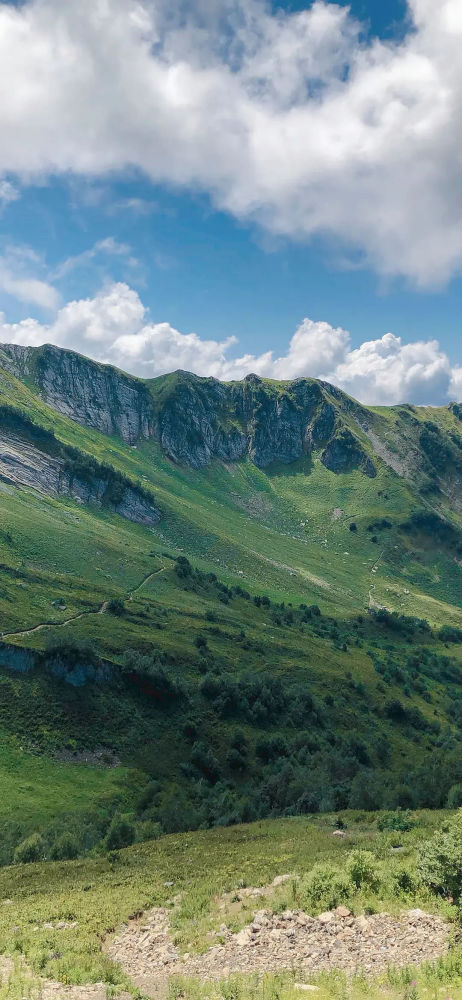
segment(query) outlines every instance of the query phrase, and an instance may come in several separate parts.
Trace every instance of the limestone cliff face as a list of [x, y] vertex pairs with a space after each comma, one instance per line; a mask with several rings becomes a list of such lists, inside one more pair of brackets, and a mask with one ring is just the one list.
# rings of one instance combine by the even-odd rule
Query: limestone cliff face
[[358, 467], [368, 475], [375, 475], [375, 467], [364, 448], [364, 442], [350, 432], [350, 440], [342, 436], [342, 410], [362, 409], [338, 390], [314, 380], [302, 378], [279, 386], [251, 374], [240, 382], [226, 383], [181, 372], [147, 382], [127, 375], [111, 367], [97, 364], [72, 352], [48, 345], [40, 349], [4, 344], [0, 349], [0, 365], [35, 387], [42, 398], [59, 412], [78, 422], [107, 434], [117, 434], [130, 445], [141, 439], [156, 439], [167, 456], [176, 462], [198, 468], [206, 466], [215, 458], [231, 463], [247, 456], [259, 467], [265, 468], [274, 462], [288, 464], [315, 450], [321, 452], [321, 461], [335, 473]]
[[124, 483], [120, 484], [117, 497], [111, 501], [108, 478], [103, 474], [84, 477], [75, 473], [62, 457], [55, 457], [21, 437], [2, 428], [0, 432], [0, 480], [16, 486], [27, 486], [50, 496], [67, 496], [83, 504], [87, 504], [116, 513], [134, 522], [149, 526], [157, 522], [161, 515], [154, 504], [134, 487]]
[[44, 401], [61, 413], [78, 422], [107, 434], [118, 434], [125, 441], [131, 444], [141, 437], [148, 438], [154, 434], [152, 406], [149, 392], [144, 383], [109, 366], [100, 365], [78, 354], [49, 345], [42, 348], [33, 348], [16, 345], [2, 345], [0, 362], [19, 378], [33, 379]]

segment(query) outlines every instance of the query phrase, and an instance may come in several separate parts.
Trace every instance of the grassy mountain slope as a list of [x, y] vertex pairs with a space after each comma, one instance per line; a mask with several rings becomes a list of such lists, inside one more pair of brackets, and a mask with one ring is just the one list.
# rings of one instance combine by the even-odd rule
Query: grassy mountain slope
[[[24, 781], [3, 805], [4, 861], [22, 835], [42, 829], [48, 852], [64, 824], [79, 839], [79, 817], [85, 816], [81, 851], [102, 839], [114, 809], [128, 814], [141, 838], [153, 822], [168, 830], [284, 812], [388, 804], [442, 805], [460, 778], [460, 671], [462, 647], [440, 628], [461, 628], [459, 441], [462, 427], [457, 409], [383, 408], [367, 411], [328, 386], [322, 402], [334, 409], [338, 440], [360, 450], [360, 457], [341, 473], [326, 467], [321, 446], [295, 460], [258, 467], [249, 455], [230, 463], [214, 458], [201, 469], [171, 461], [155, 437], [137, 437], [136, 445], [77, 423], [44, 403], [34, 372], [20, 379], [5, 369], [0, 372], [0, 403], [20, 443], [26, 434], [18, 411], [55, 436], [60, 447], [72, 448], [80, 469], [91, 458], [89, 476], [108, 466], [151, 499], [161, 519], [148, 527], [118, 515], [110, 503], [79, 503], [72, 494], [55, 494], [5, 479], [0, 485], [0, 608], [4, 647], [0, 654], [0, 764], [24, 774]], [[155, 380], [146, 387], [159, 414], [190, 385], [207, 395], [210, 382], [179, 374]], [[28, 805], [27, 786], [38, 760], [43, 764], [42, 780], [65, 785], [62, 802], [46, 812]], [[84, 795], [71, 795], [72, 773], [93, 776]], [[242, 421], [222, 404], [220, 424], [243, 432]], [[290, 384], [262, 384], [271, 401], [291, 392]], [[102, 748], [119, 767], [100, 767]], [[374, 463], [374, 475], [364, 474], [364, 456]], [[382, 606], [404, 617], [376, 616]]]

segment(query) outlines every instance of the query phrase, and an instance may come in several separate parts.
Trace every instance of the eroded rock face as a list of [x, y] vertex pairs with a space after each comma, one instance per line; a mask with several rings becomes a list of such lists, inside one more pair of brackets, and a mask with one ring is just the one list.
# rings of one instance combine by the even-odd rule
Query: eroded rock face
[[73, 474], [67, 467], [63, 459], [51, 456], [21, 438], [4, 432], [0, 432], [0, 479], [11, 484], [31, 487], [50, 496], [69, 496], [81, 503], [106, 508], [134, 522], [150, 526], [159, 520], [160, 514], [156, 507], [133, 487], [125, 486], [117, 503], [112, 503], [107, 499], [108, 480], [97, 476], [84, 480]]
[[[0, 364], [18, 377], [34, 383], [42, 398], [56, 410], [78, 422], [107, 434], [117, 434], [132, 446], [139, 439], [157, 439], [166, 455], [173, 461], [196, 468], [207, 466], [215, 457], [230, 463], [248, 456], [259, 468], [266, 468], [276, 461], [287, 464], [324, 447], [323, 462], [332, 472], [343, 472], [357, 466], [368, 475], [374, 475], [375, 468], [360, 440], [349, 431], [350, 443], [348, 457], [345, 445], [338, 437], [340, 413], [325, 394], [332, 389], [314, 380], [301, 378], [277, 388], [254, 374], [231, 384], [182, 372], [147, 383], [110, 367], [97, 364], [72, 352], [47, 345], [41, 349], [4, 344], [0, 350]], [[336, 389], [330, 396], [343, 399], [343, 395]], [[345, 397], [347, 411], [354, 403]]]
[[341, 433], [331, 439], [323, 453], [321, 461], [330, 470], [337, 473], [346, 472], [358, 468], [365, 474], [370, 477], [376, 476], [376, 470], [373, 462], [361, 446], [359, 442], [349, 430], [344, 429]]
[[140, 438], [148, 438], [154, 435], [154, 420], [149, 392], [142, 381], [131, 377], [111, 367], [98, 364], [80, 355], [50, 345], [37, 349], [14, 345], [2, 345], [2, 352], [10, 362], [10, 371], [20, 378], [34, 376], [44, 400], [57, 411], [77, 422], [96, 429], [107, 434], [119, 434], [124, 441], [131, 444]]
[[313, 918], [300, 910], [287, 910], [277, 915], [266, 908], [255, 913], [252, 923], [233, 934], [225, 924], [214, 935], [220, 942], [199, 955], [186, 954], [182, 957], [170, 937], [168, 911], [157, 908], [132, 921], [107, 943], [106, 950], [110, 957], [121, 964], [130, 977], [146, 993], [154, 996], [158, 982], [171, 975], [194, 976], [207, 980], [219, 980], [233, 973], [274, 972], [295, 967], [308, 973], [317, 973], [324, 970], [339, 969], [351, 974], [361, 971], [371, 974], [387, 968], [390, 964], [399, 967], [436, 959], [447, 952], [449, 928], [440, 917], [417, 910], [410, 910], [398, 917], [387, 914], [354, 917], [345, 906]]

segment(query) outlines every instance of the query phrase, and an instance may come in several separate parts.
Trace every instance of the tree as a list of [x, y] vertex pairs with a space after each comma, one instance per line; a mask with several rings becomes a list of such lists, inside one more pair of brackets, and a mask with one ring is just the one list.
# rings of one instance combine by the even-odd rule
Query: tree
[[422, 845], [418, 858], [418, 869], [425, 884], [431, 887], [433, 891], [451, 896], [456, 902], [460, 899], [462, 891], [462, 810], [459, 810], [446, 829], [438, 831], [431, 839]]
[[115, 815], [112, 820], [107, 833], [105, 844], [107, 850], [115, 850], [129, 846], [135, 841], [135, 827], [127, 817]]
[[30, 863], [39, 861], [44, 859], [45, 853], [45, 846], [42, 837], [37, 833], [33, 833], [18, 845], [14, 853], [14, 861], [17, 863]]

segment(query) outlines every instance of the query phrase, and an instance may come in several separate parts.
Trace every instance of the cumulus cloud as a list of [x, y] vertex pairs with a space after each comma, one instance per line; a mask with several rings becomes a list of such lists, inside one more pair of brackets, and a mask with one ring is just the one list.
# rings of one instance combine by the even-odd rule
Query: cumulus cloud
[[270, 232], [304, 240], [318, 233], [335, 239], [384, 275], [404, 275], [421, 286], [444, 283], [462, 267], [462, 177], [460, 154], [462, 135], [462, 11], [460, 0], [409, 0], [410, 31], [398, 42], [364, 39], [348, 8], [317, 0], [306, 10], [274, 12], [265, 0], [193, 0], [172, 5], [169, 0], [65, 0], [27, 0], [19, 6], [0, 2], [0, 135], [0, 174], [28, 178], [54, 173], [102, 179], [114, 170], [136, 167], [154, 181], [208, 191], [215, 205], [245, 220], [253, 219]]
[[384, 404], [403, 402], [438, 405], [453, 399], [462, 400], [462, 368], [453, 365], [436, 340], [405, 343], [391, 332], [378, 339], [364, 342], [357, 348], [352, 347], [350, 334], [342, 328], [334, 328], [327, 322], [304, 318], [293, 335], [284, 354], [277, 356], [271, 351], [256, 355], [239, 355], [237, 338], [231, 337], [222, 340], [202, 339], [196, 332], [182, 333], [166, 322], [152, 322], [137, 292], [124, 283], [115, 283], [94, 297], [70, 302], [58, 311], [53, 322], [47, 325], [30, 318], [11, 325], [0, 314], [0, 341], [36, 346], [49, 342], [79, 351], [99, 361], [106, 362], [148, 379], [179, 368], [227, 380], [239, 379], [252, 372], [275, 379], [293, 379], [304, 376], [317, 377], [335, 384], [365, 403]]
[[59, 301], [58, 293], [52, 284], [36, 275], [43, 266], [41, 260], [33, 250], [26, 246], [8, 246], [0, 257], [0, 291], [21, 302], [35, 305], [46, 310], [55, 310]]

